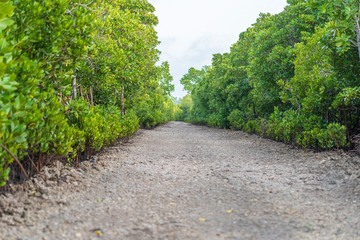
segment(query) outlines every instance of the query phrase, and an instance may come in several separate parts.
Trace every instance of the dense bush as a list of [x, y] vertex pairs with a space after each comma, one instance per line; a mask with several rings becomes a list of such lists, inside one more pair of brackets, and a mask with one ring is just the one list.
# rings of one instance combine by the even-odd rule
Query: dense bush
[[183, 111], [182, 119], [191, 122], [206, 124], [213, 127], [231, 128], [257, 134], [290, 144], [319, 149], [341, 148], [349, 146], [349, 141], [360, 132], [360, 79], [360, 48], [357, 41], [360, 37], [358, 1], [327, 0], [315, 1], [297, 1], [290, 1], [283, 11], [277, 15], [261, 14], [252, 26], [239, 35], [239, 39], [231, 48], [230, 53], [214, 54], [211, 66], [207, 66], [200, 70], [190, 68], [181, 80], [185, 90], [189, 92], [192, 104], [188, 109], [184, 103], [180, 107], [191, 111]]
[[230, 123], [231, 129], [238, 130], [242, 130], [244, 128], [245, 124], [244, 115], [239, 109], [236, 109], [232, 111], [228, 117], [228, 119], [227, 119]]
[[114, 0], [110, 1], [64, 0], [16, 0], [12, 1], [0, 1], [0, 182], [1, 187], [7, 182], [11, 167], [16, 177], [32, 174], [34, 166], [38, 172], [50, 154], [74, 162], [83, 151], [88, 158], [91, 152], [102, 148], [121, 138], [130, 136], [137, 131], [140, 125], [151, 127], [174, 119], [177, 109], [169, 97], [170, 92], [174, 89], [167, 62], [157, 66], [159, 52], [156, 48], [159, 42], [154, 28], [158, 21], [154, 14], [155, 8], [145, 0]]
[[120, 138], [131, 136], [135, 132], [139, 129], [139, 122], [137, 117], [132, 110], [124, 116], [119, 108], [112, 106], [108, 106], [106, 107], [99, 105], [92, 107], [85, 101], [81, 100], [73, 100], [68, 103], [68, 111], [66, 115], [72, 128], [76, 129], [78, 136], [75, 142], [73, 140], [73, 147], [79, 151], [82, 151], [86, 148], [90, 148], [95, 150], [99, 150], [103, 147], [106, 146]]

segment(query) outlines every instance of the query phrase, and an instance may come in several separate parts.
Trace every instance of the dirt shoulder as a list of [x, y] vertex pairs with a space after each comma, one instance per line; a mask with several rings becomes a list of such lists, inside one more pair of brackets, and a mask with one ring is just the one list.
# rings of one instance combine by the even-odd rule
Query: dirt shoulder
[[79, 169], [58, 166], [44, 169], [43, 174], [26, 183], [27, 189], [0, 197], [0, 239], [268, 239], [360, 239], [360, 158], [337, 152], [316, 153], [292, 148], [286, 145], [239, 132], [196, 126], [180, 122], [172, 122], [153, 130], [141, 130], [130, 142], [113, 147], [96, 157], [96, 163], [83, 162]]

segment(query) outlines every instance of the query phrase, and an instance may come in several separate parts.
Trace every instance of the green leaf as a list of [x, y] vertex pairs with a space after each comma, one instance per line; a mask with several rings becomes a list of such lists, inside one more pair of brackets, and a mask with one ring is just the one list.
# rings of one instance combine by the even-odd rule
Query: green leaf
[[26, 142], [26, 134], [22, 134], [22, 135], [15, 137], [14, 141], [15, 139], [15, 143], [16, 142], [20, 144]]
[[13, 24], [14, 24], [14, 21], [10, 19], [1, 19], [0, 22], [0, 31], [4, 30], [4, 29]]
[[18, 109], [16, 110], [20, 109], [21, 106], [20, 95], [16, 97], [15, 102], [15, 109]]

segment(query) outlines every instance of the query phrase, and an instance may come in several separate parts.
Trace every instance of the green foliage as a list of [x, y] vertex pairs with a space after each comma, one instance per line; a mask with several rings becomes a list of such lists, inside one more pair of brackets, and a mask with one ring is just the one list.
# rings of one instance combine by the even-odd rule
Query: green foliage
[[358, 108], [356, 107], [360, 105], [360, 87], [347, 87], [349, 88], [344, 88], [336, 97], [332, 104], [332, 107], [337, 108], [341, 107], [354, 108]]
[[307, 1], [289, 0], [283, 12], [275, 15], [261, 14], [252, 27], [239, 35], [239, 39], [231, 48], [230, 53], [214, 54], [211, 66], [200, 71], [193, 68], [183, 77], [182, 83], [187, 91], [191, 92], [192, 106], [185, 119], [190, 122], [200, 123], [215, 127], [230, 128], [258, 134], [265, 137], [291, 144], [318, 149], [325, 149], [347, 147], [351, 136], [359, 133], [360, 113], [360, 95], [359, 84], [360, 66], [359, 55], [360, 51], [359, 4], [358, 0], [351, 1], [335, 0]]
[[[31, 55], [23, 54], [19, 48], [25, 40], [19, 42], [13, 35], [14, 29], [18, 29], [18, 25], [12, 25], [12, 21], [5, 21], [9, 23], [8, 28], [1, 32], [1, 80], [0, 111], [1, 125], [0, 142], [16, 157], [20, 159], [30, 153], [64, 154], [72, 151], [72, 133], [63, 114], [64, 108], [59, 102], [53, 90], [40, 86], [40, 79], [44, 78], [44, 72], [37, 61], [30, 59]], [[12, 156], [1, 148], [0, 153], [0, 172], [3, 177], [0, 181], [2, 186], [7, 179], [8, 167], [13, 161]], [[18, 23], [15, 16], [15, 23]], [[5, 10], [10, 8], [6, 7]]]
[[[43, 154], [67, 155], [73, 151], [74, 131], [69, 125], [65, 114], [65, 106], [60, 102], [61, 98], [57, 96], [71, 80], [74, 71], [76, 67], [74, 63], [82, 57], [85, 52], [85, 45], [90, 43], [89, 20], [92, 20], [83, 16], [89, 16], [90, 11], [81, 6], [76, 2], [62, 1], [13, 1], [14, 6], [13, 25], [3, 31], [1, 37], [2, 47], [1, 51], [2, 60], [9, 59], [1, 62], [7, 64], [0, 67], [5, 81], [2, 81], [2, 93], [0, 103], [0, 107], [2, 114], [2, 131], [0, 142], [11, 151], [14, 156], [21, 160], [27, 155], [32, 156]], [[1, 158], [6, 162], [0, 162], [2, 166], [9, 166], [13, 160], [9, 154], [0, 150]], [[0, 174], [2, 175], [1, 184], [5, 183], [9, 169], [0, 168]]]
[[198, 70], [194, 68], [190, 68], [188, 71], [188, 73], [184, 75], [182, 79], [180, 80], [181, 84], [185, 87], [183, 88], [190, 93], [191, 93], [193, 86], [196, 83], [203, 77], [205, 73], [205, 69], [199, 70]]
[[[13, 45], [8, 42], [5, 38], [5, 32], [7, 28], [13, 24], [13, 22], [10, 18], [12, 15], [14, 9], [10, 1], [1, 1], [0, 6], [0, 79], [0, 143], [5, 146], [9, 146], [10, 151], [17, 153], [19, 149], [23, 148], [26, 145], [24, 140], [23, 129], [27, 127], [21, 121], [18, 114], [18, 118], [10, 119], [10, 116], [15, 115], [17, 112], [13, 103], [17, 97], [16, 90], [19, 83], [15, 81], [15, 75], [13, 71], [9, 70], [10, 67], [15, 64], [12, 60], [13, 54]], [[8, 166], [13, 160], [12, 158], [4, 149], [0, 148], [0, 186], [5, 185], [10, 169]], [[17, 106], [20, 110], [19, 102], [20, 98], [17, 98]], [[10, 143], [13, 145], [10, 147]]]
[[94, 87], [95, 101], [102, 104], [114, 103], [115, 104], [120, 104], [119, 90], [124, 86], [125, 108], [132, 109], [139, 95], [145, 92], [154, 86], [158, 87], [161, 76], [158, 68], [154, 66], [158, 59], [159, 52], [156, 48], [158, 43], [156, 32], [154, 28], [157, 23], [157, 19], [154, 13], [155, 9], [147, 1], [143, 0], [128, 1], [124, 0], [114, 0], [110, 1], [102, 1], [96, 11], [95, 28], [94, 35], [96, 54], [88, 56], [87, 63], [88, 68], [84, 68], [83, 77], [79, 81], [86, 86], [91, 87], [94, 82], [99, 82]]
[[151, 99], [149, 95], [144, 95], [137, 101], [139, 101], [139, 105], [135, 110], [135, 111], [141, 122], [143, 127], [147, 128], [151, 128], [163, 123], [161, 114], [162, 114], [158, 109], [157, 110], [153, 101], [155, 99]]
[[296, 139], [296, 134], [301, 132], [304, 119], [301, 114], [297, 111], [289, 110], [285, 112], [281, 112], [277, 107], [274, 112], [271, 116], [269, 120], [269, 129], [267, 132], [268, 136], [278, 141], [282, 141], [286, 143], [293, 143]]
[[113, 106], [104, 107], [99, 105], [98, 106], [90, 107], [86, 101], [80, 100], [74, 100], [69, 102], [67, 115], [70, 125], [76, 130], [78, 137], [73, 146], [77, 151], [83, 151], [87, 147], [95, 150], [99, 150], [120, 138], [128, 137], [138, 130], [139, 126], [139, 122], [137, 117], [132, 110], [126, 116], [121, 113], [120, 109]]
[[170, 96], [170, 95], [175, 89], [174, 85], [172, 84], [173, 78], [170, 73], [170, 67], [168, 62], [163, 62], [159, 68], [159, 74], [158, 78], [160, 79], [160, 88], [163, 92], [164, 95]]
[[193, 105], [193, 103], [192, 99], [190, 95], [187, 95], [182, 98], [180, 106], [181, 112], [181, 116], [180, 114], [178, 115], [177, 120], [182, 121], [188, 120], [190, 119], [190, 115], [191, 109]]
[[267, 126], [266, 120], [260, 118], [256, 118], [258, 119], [255, 119], [247, 121], [245, 125], [243, 130], [246, 132], [253, 134], [258, 134], [262, 136], [265, 136], [266, 132]]
[[305, 131], [298, 137], [297, 141], [301, 146], [306, 147], [316, 147], [324, 149], [328, 149], [336, 147], [337, 148], [349, 146], [348, 145], [346, 133], [346, 127], [336, 123], [333, 123], [328, 125], [326, 129], [323, 129], [316, 127], [311, 130]]
[[214, 113], [210, 115], [209, 115], [207, 120], [207, 124], [211, 127], [216, 127], [220, 128], [222, 126], [222, 122], [223, 118], [219, 115], [215, 113]]
[[[159, 42], [154, 28], [158, 21], [154, 14], [155, 8], [145, 0], [136, 0], [132, 1], [122, 0], [101, 1], [79, 0], [51, 0], [47, 1], [33, 0], [15, 0], [11, 2], [2, 0], [0, 4], [0, 143], [24, 164], [29, 165], [28, 158], [36, 163], [45, 155], [57, 155], [64, 158], [75, 157], [83, 151], [98, 150], [121, 138], [130, 136], [137, 131], [140, 125], [151, 127], [175, 119], [178, 109], [168, 96], [174, 89], [169, 71], [170, 65], [166, 62], [156, 67], [159, 52], [156, 48]], [[0, 148], [0, 186], [5, 184], [14, 159], [5, 149]]]
[[45, 72], [45, 78], [42, 84], [49, 84], [50, 87], [57, 89], [63, 86], [71, 83], [75, 70], [81, 62], [80, 60], [87, 54], [89, 46], [91, 46], [93, 28], [94, 16], [91, 9], [92, 5], [83, 0], [77, 0], [73, 1], [67, 0], [52, 0], [48, 1], [30, 0], [14, 0], [15, 11], [13, 19], [16, 23], [16, 27], [11, 32], [13, 40], [17, 42], [18, 55], [25, 56], [32, 60], [38, 61], [41, 67]]
[[157, 88], [149, 92], [149, 94], [145, 94], [137, 98], [137, 107], [133, 108], [135, 112], [138, 117], [142, 127], [147, 128], [151, 128], [169, 121], [175, 120], [176, 110], [175, 105], [169, 96], [163, 94], [162, 89]]
[[236, 109], [232, 111], [228, 117], [228, 121], [230, 122], [231, 129], [238, 130], [242, 130], [244, 128], [245, 124], [245, 118], [244, 113], [239, 110], [240, 109]]
[[[336, 51], [341, 54], [345, 53], [352, 48], [357, 48], [359, 56], [360, 58], [360, 47], [359, 43], [360, 31], [359, 23], [360, 15], [360, 0], [335, 0], [331, 1], [325, 0], [311, 0], [308, 5], [317, 12], [318, 16], [322, 18], [327, 22], [326, 26], [332, 33], [334, 37], [334, 42], [336, 46]], [[358, 57], [358, 61], [360, 60]]]
[[27, 130], [28, 134], [27, 138], [28, 148], [34, 153], [42, 153], [62, 155], [72, 152], [72, 143], [74, 138], [72, 129], [70, 127], [64, 114], [65, 108], [58, 100], [54, 94], [54, 90], [43, 91], [41, 95], [42, 100], [38, 106], [34, 105], [29, 110], [29, 121], [31, 118], [31, 122], [28, 126]]

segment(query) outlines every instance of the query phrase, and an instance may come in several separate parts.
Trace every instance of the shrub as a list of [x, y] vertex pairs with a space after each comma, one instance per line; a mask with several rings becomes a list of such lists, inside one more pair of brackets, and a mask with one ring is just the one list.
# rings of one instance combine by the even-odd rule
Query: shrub
[[211, 127], [222, 127], [222, 118], [219, 114], [215, 113], [214, 113], [210, 115], [207, 120], [207, 124]]
[[298, 111], [293, 110], [289, 110], [285, 112], [281, 112], [276, 108], [269, 121], [269, 128], [267, 133], [270, 138], [287, 143], [296, 143], [305, 148], [309, 147], [327, 149], [338, 147], [345, 147], [347, 144], [346, 127], [336, 123], [325, 124], [319, 116], [302, 114]]
[[296, 135], [301, 132], [303, 128], [304, 118], [298, 111], [293, 110], [289, 110], [285, 112], [280, 112], [278, 108], [275, 108], [274, 112], [271, 116], [269, 122], [269, 128], [267, 132], [268, 136], [273, 139], [287, 143], [291, 143], [296, 141]]
[[244, 115], [240, 110], [236, 109], [234, 110], [233, 110], [227, 118], [230, 123], [230, 125], [231, 129], [238, 130], [242, 130], [244, 128], [245, 124]]
[[90, 107], [86, 101], [81, 100], [69, 101], [69, 109], [67, 116], [71, 125], [79, 135], [79, 138], [74, 143], [73, 147], [79, 151], [83, 151], [87, 147], [95, 150], [99, 150], [103, 147], [108, 145], [122, 137], [128, 137], [138, 130], [139, 126], [139, 122], [137, 117], [133, 111], [129, 111], [126, 115], [122, 115], [120, 109], [114, 106], [98, 106]]
[[345, 147], [348, 145], [346, 133], [346, 127], [341, 125], [337, 123], [332, 123], [328, 125], [326, 129], [324, 129], [314, 128], [313, 130], [304, 132], [303, 138], [299, 138], [299, 142], [301, 143], [303, 147], [307, 147], [309, 146], [314, 147], [318, 147], [324, 149], [336, 148]]
[[258, 119], [255, 119], [247, 121], [245, 125], [243, 130], [248, 133], [254, 134], [258, 134], [262, 136], [264, 136], [267, 128], [267, 124], [266, 120], [260, 118], [256, 118]]

